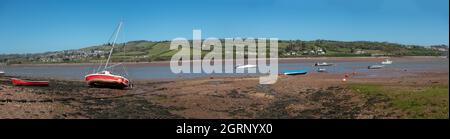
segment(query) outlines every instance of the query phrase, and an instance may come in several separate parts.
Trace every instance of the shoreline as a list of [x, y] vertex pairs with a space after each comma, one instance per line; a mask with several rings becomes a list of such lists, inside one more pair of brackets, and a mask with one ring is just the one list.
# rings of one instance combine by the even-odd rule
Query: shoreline
[[[280, 63], [304, 62], [323, 62], [319, 60], [321, 60], [325, 61], [340, 62], [347, 62], [368, 61], [378, 61], [386, 59], [396, 59], [400, 60], [417, 59], [445, 59], [440, 56], [402, 56], [400, 57], [304, 57], [282, 58], [278, 58]], [[100, 63], [47, 63], [43, 64], [12, 64], [8, 66], [81, 66], [85, 65], [88, 66], [97, 65]], [[118, 63], [122, 63], [125, 65], [146, 65], [163, 66], [170, 65], [170, 61], [155, 61], [151, 62], [112, 62], [116, 64]], [[193, 61], [191, 62], [195, 62], [197, 61]]]

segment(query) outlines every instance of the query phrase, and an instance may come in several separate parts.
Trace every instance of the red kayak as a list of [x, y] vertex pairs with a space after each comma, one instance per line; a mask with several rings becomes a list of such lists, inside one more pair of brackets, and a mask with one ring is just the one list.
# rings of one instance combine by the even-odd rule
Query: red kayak
[[130, 86], [129, 82], [130, 83], [128, 79], [124, 77], [118, 75], [114, 75], [112, 74], [108, 71], [101, 71], [103, 72], [92, 74], [90, 74], [85, 76], [85, 80], [89, 86], [98, 87], [104, 87], [119, 88], [123, 88], [128, 87]]
[[47, 81], [28, 81], [15, 78], [11, 78], [12, 84], [15, 86], [48, 86], [49, 84], [49, 82]]

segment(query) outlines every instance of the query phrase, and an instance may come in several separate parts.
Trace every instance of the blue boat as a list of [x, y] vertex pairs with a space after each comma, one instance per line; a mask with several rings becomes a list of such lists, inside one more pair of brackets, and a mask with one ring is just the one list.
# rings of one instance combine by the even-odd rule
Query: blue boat
[[286, 75], [302, 75], [307, 74], [307, 71], [305, 70], [286, 70], [288, 71], [284, 71], [283, 74]]

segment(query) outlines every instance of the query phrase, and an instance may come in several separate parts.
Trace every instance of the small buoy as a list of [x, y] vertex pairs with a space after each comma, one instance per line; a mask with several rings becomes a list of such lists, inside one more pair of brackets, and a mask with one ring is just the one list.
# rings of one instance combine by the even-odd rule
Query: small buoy
[[345, 82], [346, 82], [346, 78], [343, 78], [342, 81]]

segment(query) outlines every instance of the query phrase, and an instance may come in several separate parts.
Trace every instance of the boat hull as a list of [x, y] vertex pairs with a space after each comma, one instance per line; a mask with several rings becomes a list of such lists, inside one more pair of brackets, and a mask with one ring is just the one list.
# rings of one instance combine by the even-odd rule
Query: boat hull
[[237, 66], [236, 69], [242, 69], [251, 68], [255, 68], [258, 66], [254, 65], [240, 65], [242, 66]]
[[383, 65], [371, 65], [373, 66], [368, 66], [368, 69], [380, 69], [384, 67]]
[[100, 87], [117, 88], [124, 88], [129, 87], [129, 80], [121, 76], [113, 75], [94, 74], [90, 74], [85, 77], [85, 80], [89, 86], [96, 87]]
[[302, 75], [307, 74], [307, 71], [303, 70], [289, 70], [291, 71], [286, 71], [282, 74], [287, 75]]
[[318, 63], [314, 64], [314, 66], [332, 66], [334, 64], [330, 63]]
[[49, 82], [47, 81], [27, 81], [15, 78], [12, 78], [11, 80], [13, 85], [16, 86], [49, 86]]
[[318, 69], [317, 72], [326, 72], [326, 69]]

